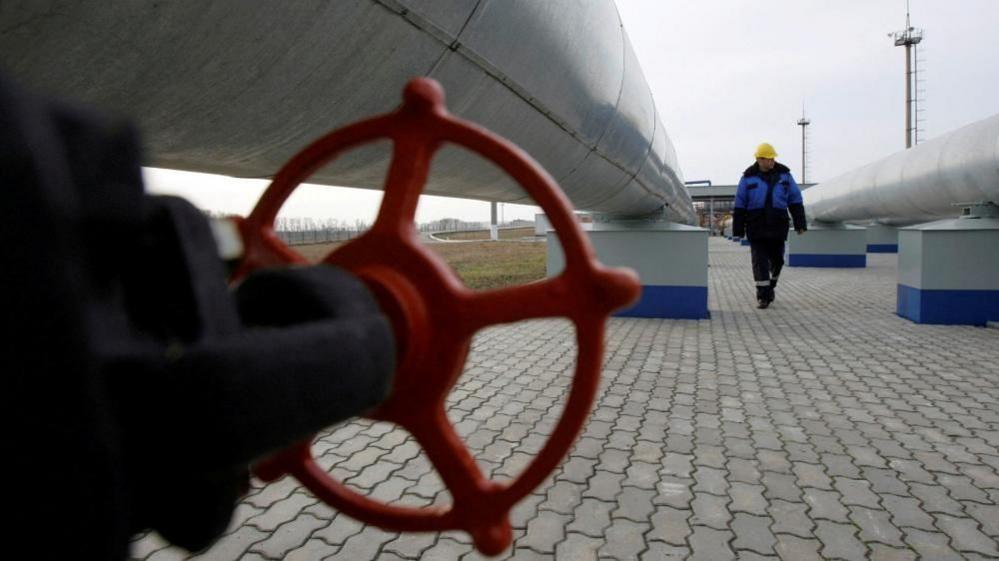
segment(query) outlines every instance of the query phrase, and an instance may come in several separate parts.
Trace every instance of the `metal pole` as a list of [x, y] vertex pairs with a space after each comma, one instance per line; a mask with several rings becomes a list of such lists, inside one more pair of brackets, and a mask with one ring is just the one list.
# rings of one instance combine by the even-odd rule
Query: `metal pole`
[[715, 232], [714, 225], [714, 199], [713, 197], [709, 199], [709, 236], [713, 236]]
[[494, 241], [498, 241], [498, 238], [497, 202], [494, 201], [490, 203], [491, 217], [490, 236], [490, 240]]
[[911, 148], [912, 144], [911, 131], [911, 105], [912, 101], [911, 94], [911, 75], [910, 71], [911, 59], [911, 44], [907, 43], [905, 45], [906, 58], [905, 79], [906, 84], [905, 91], [906, 102], [905, 111], [905, 129], [906, 127], [905, 137], [906, 149]]
[[802, 125], [802, 141], [801, 146], [802, 154], [801, 158], [802, 164], [801, 183], [803, 184], [807, 183], [806, 176], [806, 159], [805, 161], [806, 153], [805, 145], [806, 139], [806, 125]]

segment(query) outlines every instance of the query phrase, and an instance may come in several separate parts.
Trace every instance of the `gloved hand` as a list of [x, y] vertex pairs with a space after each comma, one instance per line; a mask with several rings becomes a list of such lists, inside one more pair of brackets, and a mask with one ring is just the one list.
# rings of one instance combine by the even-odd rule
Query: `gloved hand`
[[204, 216], [185, 202], [169, 198], [152, 198], [153, 215], [146, 225], [148, 245], [124, 277], [134, 331], [153, 339], [151, 349], [140, 346], [106, 356], [104, 362], [120, 424], [134, 511], [133, 530], [152, 527], [166, 539], [193, 552], [208, 547], [226, 528], [235, 504], [247, 488], [249, 463], [300, 440], [323, 428], [366, 411], [388, 396], [395, 356], [391, 327], [367, 288], [351, 273], [326, 265], [266, 270], [250, 275], [232, 291], [227, 289]]

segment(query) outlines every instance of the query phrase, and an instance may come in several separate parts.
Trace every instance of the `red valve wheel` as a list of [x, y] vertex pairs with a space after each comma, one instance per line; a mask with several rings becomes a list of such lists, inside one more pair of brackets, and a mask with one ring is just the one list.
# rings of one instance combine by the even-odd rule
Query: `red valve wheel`
[[[414, 435], [454, 498], [450, 507], [417, 508], [391, 505], [370, 499], [331, 477], [312, 457], [309, 439], [257, 464], [255, 474], [268, 481], [290, 473], [326, 503], [360, 521], [394, 531], [436, 531], [460, 529], [469, 532], [478, 551], [492, 556], [503, 551], [513, 539], [508, 511], [543, 481], [568, 451], [588, 415], [598, 385], [605, 319], [614, 311], [636, 301], [640, 288], [636, 275], [629, 270], [607, 269], [597, 262], [592, 249], [572, 213], [571, 206], [552, 178], [521, 149], [477, 126], [447, 113], [441, 86], [431, 79], [417, 78], [408, 83], [400, 109], [329, 133], [298, 153], [278, 173], [250, 215], [240, 223], [246, 253], [235, 278], [262, 267], [306, 262], [278, 239], [272, 228], [277, 212], [298, 185], [345, 150], [383, 138], [393, 140], [393, 158], [385, 185], [383, 202], [374, 224], [367, 233], [330, 253], [323, 261], [353, 271], [371, 288], [392, 323], [398, 346], [398, 364], [389, 398], [366, 417], [400, 425]], [[445, 399], [462, 372], [473, 335], [484, 326], [540, 317], [566, 317], [575, 323], [578, 347], [577, 365], [568, 400], [552, 435], [523, 472], [507, 484], [486, 479], [446, 416]], [[437, 255], [421, 246], [414, 223], [417, 202], [427, 178], [432, 157], [445, 141], [456, 144], [490, 159], [516, 180], [546, 213], [559, 236], [566, 257], [565, 271], [554, 278], [516, 287], [473, 293]]]

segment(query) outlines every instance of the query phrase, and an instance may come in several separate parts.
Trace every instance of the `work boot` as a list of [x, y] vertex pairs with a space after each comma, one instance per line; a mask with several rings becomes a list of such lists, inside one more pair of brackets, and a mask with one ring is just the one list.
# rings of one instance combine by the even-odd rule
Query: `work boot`
[[757, 307], [760, 309], [764, 309], [769, 306], [770, 300], [768, 296], [769, 291], [769, 287], [763, 286], [757, 286]]
[[771, 286], [766, 289], [765, 299], [770, 303], [774, 302], [775, 296], [775, 282], [773, 279], [771, 282]]

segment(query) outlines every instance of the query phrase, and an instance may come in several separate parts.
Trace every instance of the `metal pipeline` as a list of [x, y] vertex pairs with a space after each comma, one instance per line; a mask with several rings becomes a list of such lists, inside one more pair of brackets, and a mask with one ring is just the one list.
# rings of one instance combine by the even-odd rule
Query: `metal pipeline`
[[961, 211], [960, 205], [966, 203], [999, 202], [999, 115], [994, 115], [814, 186], [804, 191], [803, 196], [809, 218], [824, 222], [850, 222], [871, 220], [888, 225], [905, 225], [957, 216]]
[[[453, 112], [512, 140], [539, 161], [559, 183], [577, 208], [630, 217], [664, 211], [669, 220], [691, 224], [696, 219], [672, 146], [612, 0], [575, 1], [567, 0], [360, 0], [349, 2], [311, 0], [277, 3], [255, 0], [140, 2], [6, 0], [0, 4], [0, 66], [15, 78], [45, 93], [80, 101], [133, 118], [139, 123], [149, 153], [147, 165], [247, 177], [270, 177], [292, 153], [327, 131], [366, 115], [381, 113], [395, 106], [404, 83], [416, 74], [433, 77], [444, 85]], [[503, 202], [531, 203], [522, 190], [496, 167], [459, 149], [446, 146], [436, 158], [426, 193]], [[310, 179], [316, 183], [381, 189], [392, 148], [386, 143], [346, 154]]]

